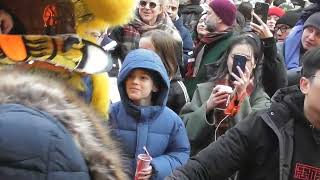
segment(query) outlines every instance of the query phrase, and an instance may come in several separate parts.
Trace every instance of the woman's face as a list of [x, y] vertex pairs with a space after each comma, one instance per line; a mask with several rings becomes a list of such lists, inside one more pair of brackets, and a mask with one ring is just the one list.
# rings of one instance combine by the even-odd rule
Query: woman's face
[[162, 7], [160, 4], [159, 0], [140, 0], [139, 2], [139, 6], [138, 8], [139, 14], [143, 22], [150, 25], [154, 25], [156, 21], [158, 16], [162, 13]]
[[206, 14], [202, 16], [199, 21], [197, 25], [197, 32], [199, 36], [203, 36], [207, 34], [208, 33], [207, 29], [206, 24], [205, 25], [207, 15]]
[[240, 55], [245, 56], [247, 60], [246, 63], [245, 67], [246, 67], [249, 69], [250, 77], [252, 73], [252, 70], [256, 67], [255, 62], [256, 64], [253, 50], [251, 46], [247, 44], [238, 44], [234, 46], [230, 52], [230, 53], [228, 57], [227, 63], [229, 74], [231, 74], [232, 70], [232, 68], [235, 54], [236, 55]]

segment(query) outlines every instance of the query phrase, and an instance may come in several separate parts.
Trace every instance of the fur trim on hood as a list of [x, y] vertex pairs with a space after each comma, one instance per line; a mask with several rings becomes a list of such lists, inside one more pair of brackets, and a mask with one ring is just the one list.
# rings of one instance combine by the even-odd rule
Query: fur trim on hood
[[90, 108], [71, 90], [56, 80], [51, 79], [41, 75], [32, 74], [22, 71], [21, 72], [9, 70], [0, 70], [0, 104], [7, 104], [12, 103], [19, 104], [45, 112], [53, 116], [68, 129], [87, 164], [92, 180], [104, 180], [108, 179], [117, 180], [128, 179], [124, 172], [117, 144], [111, 138], [108, 131], [102, 125], [103, 120], [97, 117], [94, 110]]

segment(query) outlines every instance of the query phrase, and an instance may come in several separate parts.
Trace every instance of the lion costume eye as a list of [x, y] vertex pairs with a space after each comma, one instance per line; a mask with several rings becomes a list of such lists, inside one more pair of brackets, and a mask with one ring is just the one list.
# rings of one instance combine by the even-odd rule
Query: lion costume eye
[[88, 74], [92, 74], [109, 71], [112, 67], [112, 60], [108, 54], [100, 47], [88, 41], [82, 39], [74, 35], [43, 36], [41, 35], [0, 35], [0, 44], [1, 50], [0, 63], [7, 64], [35, 62], [48, 64], [48, 68], [56, 69], [60, 68]]
[[80, 94], [84, 98], [86, 102], [93, 106], [101, 116], [108, 117], [109, 95], [109, 82], [107, 72], [112, 66], [112, 60], [108, 50], [104, 50], [96, 44], [99, 38], [92, 36], [92, 32], [104, 33], [107, 27], [121, 25], [127, 23], [133, 15], [135, 7], [135, 0], [22, 0], [1, 0], [0, 7], [1, 12], [7, 14], [8, 19], [13, 21], [9, 28], [0, 28], [0, 69], [5, 69], [4, 66], [9, 66], [14, 69], [16, 64], [21, 69], [26, 70], [32, 73], [44, 73], [65, 82]]
[[[94, 74], [102, 72], [107, 72], [112, 66], [112, 60], [110, 55], [100, 47], [94, 44], [96, 39], [85, 35], [92, 31], [103, 32], [107, 25], [118, 25], [122, 23], [126, 23], [134, 10], [134, 1], [122, 0], [113, 1], [97, 0], [93, 1], [89, 0], [44, 0], [40, 1], [30, 0], [26, 1], [14, 0], [4, 0], [1, 4], [3, 8], [13, 17], [15, 25], [10, 34], [4, 34], [0, 35], [0, 64], [33, 64], [33, 66], [47, 64], [44, 66], [50, 70], [63, 69], [67, 71], [73, 71], [88, 74]], [[120, 7], [110, 9], [111, 5]]]

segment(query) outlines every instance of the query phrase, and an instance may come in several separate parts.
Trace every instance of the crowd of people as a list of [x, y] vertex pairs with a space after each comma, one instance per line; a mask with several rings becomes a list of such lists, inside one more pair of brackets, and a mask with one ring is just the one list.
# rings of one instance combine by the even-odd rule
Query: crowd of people
[[[58, 71], [60, 82], [54, 81], [42, 72], [29, 74], [29, 68], [23, 68], [13, 71], [11, 66], [0, 71], [0, 122], [4, 125], [1, 132], [4, 138], [0, 138], [0, 165], [0, 178], [27, 179], [42, 179], [48, 176], [52, 179], [158, 179], [229, 179], [312, 180], [320, 177], [320, 106], [317, 104], [320, 100], [320, 3], [314, 0], [268, 0], [264, 1], [202, 0], [138, 0], [130, 21], [126, 24], [112, 27], [96, 32], [84, 32], [93, 39], [86, 47], [90, 45], [108, 54], [108, 60], [112, 61], [109, 72], [111, 87], [108, 91], [99, 85], [102, 78], [89, 75], [84, 70], [80, 73]], [[1, 34], [17, 34], [16, 31], [22, 23], [10, 8], [1, 4], [0, 15]], [[140, 154], [146, 154], [152, 158], [151, 163], [139, 170]], [[4, 39], [0, 38], [1, 55], [14, 59], [4, 44]], [[258, 2], [269, 8], [264, 15], [255, 9]], [[111, 94], [110, 109], [106, 103], [105, 93]], [[32, 42], [43, 43], [26, 37], [23, 41], [27, 44]], [[11, 78], [19, 80], [12, 84]], [[23, 137], [30, 137], [23, 143]], [[63, 53], [61, 57], [70, 57]], [[21, 117], [28, 120], [19, 121]], [[32, 132], [37, 138], [30, 136]], [[52, 28], [57, 24], [53, 21]], [[72, 89], [65, 85], [72, 85]]]

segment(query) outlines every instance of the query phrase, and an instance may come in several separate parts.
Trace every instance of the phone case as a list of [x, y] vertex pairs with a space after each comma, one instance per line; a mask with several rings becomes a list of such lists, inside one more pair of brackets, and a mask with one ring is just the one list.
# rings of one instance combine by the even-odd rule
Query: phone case
[[234, 57], [232, 69], [232, 72], [238, 76], [239, 78], [240, 76], [238, 69], [236, 68], [238, 65], [243, 72], [245, 71], [246, 60], [247, 61], [246, 57], [241, 55], [235, 55]]
[[[255, 5], [254, 11], [255, 13], [256, 14], [261, 18], [264, 23], [268, 22], [267, 21], [268, 15], [269, 5], [266, 3], [257, 2]], [[253, 17], [253, 23], [258, 24], [260, 24], [257, 19]]]

